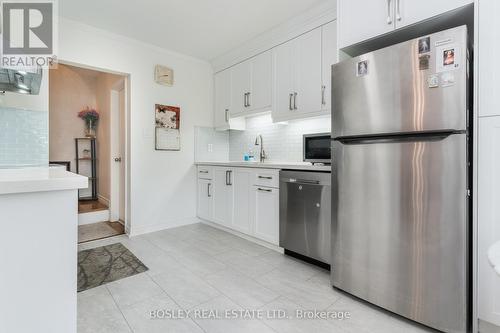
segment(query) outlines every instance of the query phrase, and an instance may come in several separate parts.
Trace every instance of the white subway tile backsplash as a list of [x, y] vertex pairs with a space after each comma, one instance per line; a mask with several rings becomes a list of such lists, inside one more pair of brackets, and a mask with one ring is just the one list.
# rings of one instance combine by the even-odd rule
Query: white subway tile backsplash
[[245, 153], [252, 149], [257, 157], [259, 147], [254, 145], [255, 141], [257, 135], [261, 134], [264, 141], [264, 148], [267, 154], [269, 161], [280, 162], [299, 162], [303, 160], [303, 151], [302, 142], [304, 134], [331, 132], [331, 122], [330, 117], [326, 117], [314, 118], [292, 121], [285, 123], [272, 123], [272, 119], [270, 115], [247, 118], [246, 124], [248, 128], [244, 131], [229, 131], [229, 160], [234, 161], [242, 161]]
[[41, 166], [48, 165], [48, 112], [34, 111], [21, 109], [0, 107], [0, 168], [26, 166]]

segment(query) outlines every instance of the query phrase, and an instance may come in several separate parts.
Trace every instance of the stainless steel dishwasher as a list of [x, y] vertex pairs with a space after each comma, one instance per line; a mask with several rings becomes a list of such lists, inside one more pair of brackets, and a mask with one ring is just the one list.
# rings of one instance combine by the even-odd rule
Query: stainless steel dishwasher
[[280, 246], [286, 250], [330, 265], [331, 209], [331, 172], [288, 171], [280, 171]]

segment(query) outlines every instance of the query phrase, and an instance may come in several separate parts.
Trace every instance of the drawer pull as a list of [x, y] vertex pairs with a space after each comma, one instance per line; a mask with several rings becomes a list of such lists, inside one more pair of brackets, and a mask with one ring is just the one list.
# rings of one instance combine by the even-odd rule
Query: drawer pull
[[205, 170], [203, 171], [204, 170], [198, 172], [201, 173], [207, 174], [210, 172]]
[[270, 176], [258, 176], [259, 179], [266, 179], [271, 180], [274, 178]]
[[273, 190], [269, 189], [258, 188], [258, 191], [267, 192], [273, 192], [271, 191]]

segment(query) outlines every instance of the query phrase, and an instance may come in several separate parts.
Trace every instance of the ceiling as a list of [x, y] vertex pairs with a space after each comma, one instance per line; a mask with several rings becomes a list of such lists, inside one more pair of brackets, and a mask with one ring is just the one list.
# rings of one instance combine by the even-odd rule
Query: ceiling
[[303, 12], [311, 7], [333, 0], [160, 0], [144, 0], [140, 1], [126, 0], [65, 0], [59, 2], [61, 16], [164, 48], [207, 60], [211, 60], [241, 45], [245, 42]]

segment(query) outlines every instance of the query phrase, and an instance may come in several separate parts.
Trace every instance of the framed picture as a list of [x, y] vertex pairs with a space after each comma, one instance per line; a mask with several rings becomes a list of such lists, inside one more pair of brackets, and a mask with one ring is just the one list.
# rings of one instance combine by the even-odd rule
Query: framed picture
[[178, 151], [180, 150], [180, 109], [179, 107], [156, 104], [155, 107], [155, 150]]

